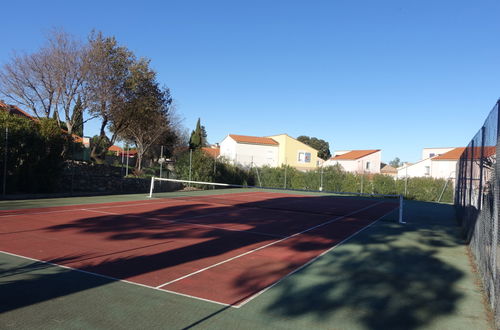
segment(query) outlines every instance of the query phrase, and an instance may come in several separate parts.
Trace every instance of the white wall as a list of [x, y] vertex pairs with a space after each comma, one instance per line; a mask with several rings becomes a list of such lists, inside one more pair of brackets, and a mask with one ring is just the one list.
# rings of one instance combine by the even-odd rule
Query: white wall
[[251, 166], [253, 161], [253, 165], [258, 167], [267, 165], [268, 166], [274, 167], [278, 166], [278, 153], [279, 149], [277, 145], [252, 144], [248, 143], [239, 143], [233, 140], [231, 137], [227, 136], [220, 144], [221, 150], [220, 155], [231, 161], [235, 164], [247, 167]]
[[454, 179], [455, 178], [457, 161], [455, 160], [432, 160], [431, 163], [431, 176], [434, 178], [439, 178], [446, 179], [450, 178]]
[[453, 160], [433, 160], [432, 158], [428, 158], [411, 165], [398, 168], [398, 178], [413, 177], [428, 177], [446, 179], [450, 178], [455, 179], [457, 161]]
[[[398, 168], [398, 173], [397, 177], [399, 178], [412, 177], [430, 177], [432, 163], [431, 165], [431, 160], [432, 159], [428, 158], [423, 160], [416, 163], [410, 165], [404, 166]], [[426, 167], [428, 167], [428, 175], [426, 175]]]
[[[347, 172], [362, 173], [374, 173], [372, 174], [380, 173], [381, 153], [380, 151], [366, 156], [359, 159], [353, 160], [329, 160], [324, 163], [324, 166], [332, 166], [338, 164]], [[370, 167], [367, 169], [366, 167], [368, 162], [370, 163]]]
[[[455, 148], [423, 148], [422, 152], [422, 156], [421, 159], [423, 160], [429, 158], [446, 153], [447, 152], [454, 149]], [[433, 155], [433, 156], [430, 155], [434, 154]]]

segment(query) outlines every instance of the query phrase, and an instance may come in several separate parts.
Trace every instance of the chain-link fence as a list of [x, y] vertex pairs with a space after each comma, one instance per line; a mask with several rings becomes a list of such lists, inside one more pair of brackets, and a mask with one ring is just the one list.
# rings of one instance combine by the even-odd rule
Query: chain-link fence
[[494, 311], [496, 325], [500, 328], [500, 279], [499, 272], [500, 268], [498, 232], [498, 218], [499, 187], [498, 180], [500, 172], [496, 161], [499, 151], [498, 147], [499, 131], [499, 100], [488, 116], [484, 124], [465, 149], [459, 161], [455, 199], [462, 228], [475, 260], [487, 295]]

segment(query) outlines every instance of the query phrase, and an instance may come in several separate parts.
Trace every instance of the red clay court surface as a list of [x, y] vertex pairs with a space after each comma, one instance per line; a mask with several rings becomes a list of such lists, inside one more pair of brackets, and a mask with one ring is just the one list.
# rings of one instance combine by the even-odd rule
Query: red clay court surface
[[18, 256], [29, 258], [136, 284], [226, 305], [238, 307], [249, 301], [284, 277], [298, 270], [349, 237], [362, 230], [398, 207], [397, 203], [366, 200], [339, 199], [321, 196], [306, 196], [267, 192], [231, 193], [229, 203], [226, 195], [215, 195], [114, 203], [0, 211], [0, 251]]

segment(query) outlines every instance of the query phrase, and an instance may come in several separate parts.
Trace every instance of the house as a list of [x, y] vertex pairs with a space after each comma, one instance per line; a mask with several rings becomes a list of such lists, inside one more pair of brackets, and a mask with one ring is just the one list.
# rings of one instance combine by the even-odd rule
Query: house
[[383, 163], [381, 163], [381, 166], [380, 173], [384, 175], [395, 177], [397, 177], [398, 172], [396, 168], [390, 165]]
[[423, 148], [422, 153], [421, 159], [423, 160], [428, 158], [432, 158], [436, 156], [441, 155], [455, 149], [454, 147], [448, 147], [444, 148], [440, 147], [442, 148]]
[[430, 177], [438, 179], [450, 179], [455, 180], [457, 168], [457, 163], [465, 149], [464, 147], [459, 147], [457, 148], [424, 148], [422, 154], [425, 158], [415, 163], [406, 164], [398, 168], [398, 178], [415, 177]]
[[107, 151], [114, 153], [115, 156], [120, 156], [124, 151], [121, 147], [114, 145], [113, 145], [107, 149], [109, 150]]
[[16, 106], [14, 105], [9, 105], [5, 103], [2, 101], [0, 101], [0, 111], [5, 111], [9, 113], [10, 114], [16, 115], [22, 117], [24, 117], [31, 120], [36, 120], [36, 119], [27, 113]]
[[216, 146], [211, 146], [213, 147], [202, 147], [201, 149], [205, 154], [206, 155], [212, 158], [216, 158], [220, 156], [220, 147]]
[[318, 167], [319, 159], [317, 155], [319, 151], [293, 138], [286, 134], [280, 134], [278, 135], [269, 136], [266, 138], [270, 138], [279, 143], [278, 163], [277, 161], [277, 166], [286, 165], [291, 166], [302, 171], [309, 170], [313, 170]]
[[323, 166], [329, 166], [340, 165], [344, 170], [348, 172], [359, 173], [365, 173], [376, 174], [380, 173], [381, 157], [381, 149], [373, 149], [371, 150], [353, 150], [347, 151], [347, 150], [335, 152], [334, 156], [325, 162]]
[[259, 167], [264, 166], [269, 166], [274, 167], [278, 166], [279, 154], [279, 143], [275, 140], [271, 138], [229, 134], [220, 144], [220, 156], [224, 157], [236, 165], [247, 167], [255, 166]]

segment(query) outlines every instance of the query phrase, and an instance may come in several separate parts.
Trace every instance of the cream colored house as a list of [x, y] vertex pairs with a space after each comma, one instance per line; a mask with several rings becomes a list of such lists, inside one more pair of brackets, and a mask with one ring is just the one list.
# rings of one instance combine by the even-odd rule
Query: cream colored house
[[376, 174], [380, 173], [381, 157], [381, 149], [376, 149], [374, 150], [360, 150], [342, 151], [336, 152], [334, 156], [325, 162], [323, 166], [329, 166], [340, 165], [344, 170], [348, 172], [359, 173], [367, 173]]
[[279, 143], [279, 147], [278, 166], [285, 165], [291, 166], [301, 171], [312, 170], [317, 168], [320, 160], [317, 155], [319, 151], [293, 138], [286, 134], [280, 134], [278, 135], [269, 136], [266, 138], [271, 138]]

